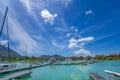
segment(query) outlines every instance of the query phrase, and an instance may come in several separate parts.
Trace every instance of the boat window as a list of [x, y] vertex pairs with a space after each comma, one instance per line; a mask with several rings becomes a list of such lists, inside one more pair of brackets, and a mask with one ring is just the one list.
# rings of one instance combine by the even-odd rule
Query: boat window
[[10, 65], [5, 65], [2, 67], [8, 67]]

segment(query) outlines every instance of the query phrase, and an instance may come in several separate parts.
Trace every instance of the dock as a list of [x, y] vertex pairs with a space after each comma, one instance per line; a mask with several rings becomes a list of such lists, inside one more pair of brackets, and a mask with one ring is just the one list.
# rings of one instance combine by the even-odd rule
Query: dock
[[111, 74], [113, 74], [115, 76], [120, 77], [120, 73], [107, 70], [104, 70], [104, 72]]
[[101, 76], [96, 73], [89, 73], [89, 76], [94, 80], [107, 80], [107, 79]]
[[23, 72], [18, 72], [11, 75], [7, 76], [4, 78], [0, 78], [0, 80], [10, 80], [14, 79], [21, 78], [28, 76], [33, 72], [29, 71], [21, 71]]
[[17, 71], [25, 70], [35, 68], [45, 66], [49, 64], [43, 64], [41, 65], [32, 65], [24, 67], [13, 68], [13, 69], [1, 70], [0, 73], [1, 74], [12, 72]]

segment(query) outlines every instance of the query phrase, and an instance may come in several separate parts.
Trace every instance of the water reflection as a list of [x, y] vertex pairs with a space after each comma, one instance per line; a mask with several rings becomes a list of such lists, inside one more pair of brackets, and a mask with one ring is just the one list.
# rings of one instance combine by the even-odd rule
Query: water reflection
[[49, 67], [51, 71], [51, 72], [55, 71], [56, 67], [56, 65], [49, 65]]

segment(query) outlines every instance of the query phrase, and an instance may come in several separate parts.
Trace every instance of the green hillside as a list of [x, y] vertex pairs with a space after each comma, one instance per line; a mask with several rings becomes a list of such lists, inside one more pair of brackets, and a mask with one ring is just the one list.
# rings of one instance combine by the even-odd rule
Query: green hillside
[[[0, 45], [0, 58], [6, 59], [6, 57], [7, 59], [9, 54], [8, 53], [8, 48], [4, 46]], [[13, 58], [22, 58], [22, 56], [15, 51], [11, 49], [10, 50], [10, 57]]]

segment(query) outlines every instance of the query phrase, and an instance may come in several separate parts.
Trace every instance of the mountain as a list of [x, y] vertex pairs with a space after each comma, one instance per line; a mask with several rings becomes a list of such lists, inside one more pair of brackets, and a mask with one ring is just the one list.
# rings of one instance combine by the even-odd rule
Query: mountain
[[39, 58], [47, 60], [51, 59], [53, 57], [56, 59], [60, 60], [64, 59], [64, 57], [60, 55], [56, 54], [54, 55], [49, 56], [51, 55], [41, 55]]
[[[4, 58], [8, 58], [8, 54], [9, 56], [8, 52], [8, 48], [4, 46], [0, 45], [0, 57]], [[13, 58], [22, 58], [22, 56], [15, 51], [11, 49], [10, 50], [10, 57]]]
[[56, 54], [51, 56], [52, 57], [59, 58], [63, 58], [63, 56]]

